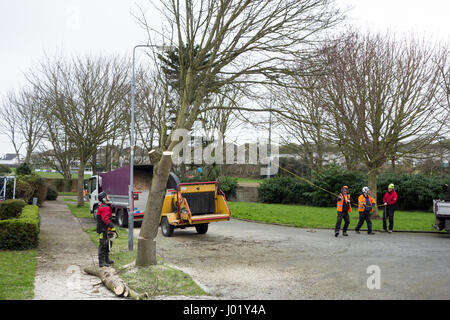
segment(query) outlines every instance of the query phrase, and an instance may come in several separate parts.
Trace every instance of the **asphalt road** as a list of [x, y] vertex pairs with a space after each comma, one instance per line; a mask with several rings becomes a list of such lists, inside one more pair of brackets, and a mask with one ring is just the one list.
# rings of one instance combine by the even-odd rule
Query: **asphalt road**
[[[311, 230], [248, 222], [233, 219], [229, 222], [211, 223], [207, 234], [199, 236], [193, 228], [185, 229], [176, 229], [172, 238], [166, 238], [159, 234], [157, 240], [158, 255], [191, 275], [207, 292], [216, 297], [226, 299], [438, 299], [450, 299], [450, 234], [381, 233], [371, 236], [364, 232], [357, 234], [350, 230], [349, 237], [334, 237], [333, 230]], [[372, 287], [379, 283], [380, 288], [369, 289], [367, 279]], [[134, 234], [138, 235], [140, 229], [136, 229]]]

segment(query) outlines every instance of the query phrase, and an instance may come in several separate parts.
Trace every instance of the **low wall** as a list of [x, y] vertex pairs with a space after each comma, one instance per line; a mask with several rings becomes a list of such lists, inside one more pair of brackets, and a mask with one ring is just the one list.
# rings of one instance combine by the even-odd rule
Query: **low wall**
[[54, 179], [44, 178], [44, 179], [47, 184], [55, 186], [58, 192], [76, 192], [77, 190], [77, 179], [72, 179], [67, 181], [67, 182], [63, 179]]
[[256, 184], [239, 184], [236, 191], [236, 196], [230, 198], [230, 201], [245, 202], [258, 202], [258, 185]]

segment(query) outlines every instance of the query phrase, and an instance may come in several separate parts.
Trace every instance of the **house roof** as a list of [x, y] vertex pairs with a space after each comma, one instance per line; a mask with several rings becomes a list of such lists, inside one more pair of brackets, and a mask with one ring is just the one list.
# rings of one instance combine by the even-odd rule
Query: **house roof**
[[2, 159], [3, 160], [12, 160], [16, 158], [18, 156], [15, 154], [5, 154]]

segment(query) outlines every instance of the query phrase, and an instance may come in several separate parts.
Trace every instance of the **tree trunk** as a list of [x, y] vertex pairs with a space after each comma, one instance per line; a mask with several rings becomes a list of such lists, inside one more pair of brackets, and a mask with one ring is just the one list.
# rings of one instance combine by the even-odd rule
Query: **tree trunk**
[[147, 201], [146, 208], [138, 240], [138, 245], [136, 265], [142, 267], [147, 267], [156, 264], [156, 243], [154, 240], [157, 235], [159, 224], [162, 206], [166, 190], [167, 181], [169, 176], [172, 161], [171, 160], [172, 152], [166, 152], [163, 153], [161, 158], [157, 165], [152, 179], [150, 193]]
[[66, 192], [71, 192], [72, 184], [72, 177], [70, 171], [67, 173], [68, 172], [64, 172], [63, 177], [63, 191]]
[[83, 190], [84, 188], [84, 175], [85, 167], [86, 165], [84, 161], [80, 161], [80, 165], [78, 170], [77, 187], [78, 196], [77, 205], [78, 207], [82, 207], [84, 204]]
[[92, 160], [91, 164], [92, 168], [92, 175], [97, 175], [97, 151], [95, 151], [92, 156]]
[[[378, 169], [369, 169], [368, 176], [368, 184], [371, 191], [371, 195], [375, 200], [376, 203], [377, 201], [377, 181]], [[375, 205], [373, 215], [372, 213], [372, 218], [378, 219], [380, 218], [377, 205]]]
[[134, 291], [127, 286], [120, 277], [116, 274], [114, 269], [106, 267], [101, 268], [95, 267], [87, 267], [83, 269], [86, 273], [97, 277], [101, 279], [101, 280], [104, 285], [118, 296], [130, 297], [137, 300], [149, 297], [147, 294], [139, 294]]

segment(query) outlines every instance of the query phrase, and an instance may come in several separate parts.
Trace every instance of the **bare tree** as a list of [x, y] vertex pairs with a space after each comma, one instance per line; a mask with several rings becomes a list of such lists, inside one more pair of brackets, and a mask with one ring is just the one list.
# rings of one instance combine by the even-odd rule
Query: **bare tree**
[[43, 110], [43, 108], [32, 89], [26, 88], [22, 88], [16, 93], [11, 93], [8, 95], [6, 104], [3, 109], [2, 114], [4, 121], [1, 125], [3, 129], [3, 132], [7, 134], [13, 144], [16, 154], [18, 154], [22, 144], [25, 148], [25, 157], [23, 161], [30, 164], [31, 154], [37, 148], [42, 138], [44, 122], [40, 116]]
[[117, 126], [121, 126], [121, 121], [113, 115], [119, 110], [125, 111], [126, 103], [125, 98], [130, 88], [128, 80], [129, 63], [117, 57], [99, 57], [95, 58], [83, 57], [67, 61], [60, 59], [47, 59], [41, 63], [40, 68], [32, 73], [28, 78], [39, 92], [41, 100], [45, 102], [51, 113], [60, 123], [68, 139], [74, 144], [79, 162], [78, 177], [78, 206], [83, 206], [83, 183], [85, 167], [96, 151], [98, 147], [109, 139]]
[[[284, 110], [284, 114], [275, 114], [279, 122], [289, 134], [289, 141], [285, 141], [285, 145], [293, 142], [298, 146], [294, 151], [305, 159], [311, 169], [319, 169], [322, 167], [324, 150], [328, 142], [326, 128], [327, 115], [321, 103], [320, 91], [315, 90], [318, 80], [314, 77], [305, 77], [293, 75], [292, 86], [281, 89], [274, 93], [277, 105]], [[289, 115], [288, 119], [284, 115]]]
[[[277, 77], [289, 72], [289, 64], [305, 55], [306, 46], [322, 31], [332, 26], [340, 20], [341, 16], [332, 6], [333, 0], [228, 0], [212, 1], [204, 0], [183, 2], [172, 0], [160, 2], [158, 9], [164, 14], [167, 25], [167, 34], [174, 34], [174, 39], [166, 38], [160, 33], [163, 43], [167, 43], [179, 49], [179, 87], [180, 97], [176, 112], [176, 120], [172, 132], [179, 128], [190, 130], [200, 114], [208, 109], [205, 105], [205, 99], [228, 85], [241, 85], [255, 89], [259, 85], [266, 83], [280, 84], [282, 77]], [[169, 152], [162, 156], [156, 166], [156, 173], [153, 178], [144, 220], [140, 232], [136, 264], [140, 266], [148, 266], [156, 263], [155, 241], [166, 184], [169, 174], [171, 159], [170, 152], [179, 141], [172, 141], [168, 134], [166, 139], [161, 140], [160, 149]], [[143, 14], [139, 19], [152, 37], [159, 31], [152, 29]]]
[[439, 74], [440, 66], [436, 61], [447, 51], [433, 48], [424, 43], [412, 39], [404, 40], [397, 40], [388, 36], [352, 33], [333, 40], [321, 49], [318, 62], [325, 67], [325, 73], [318, 78], [319, 82], [316, 89], [331, 121], [327, 121], [327, 129], [333, 141], [349, 151], [367, 167], [369, 185], [375, 197], [377, 192], [376, 181], [379, 170], [387, 161], [400, 158], [411, 153], [416, 153], [434, 141], [442, 132], [444, 125], [449, 120], [449, 113], [443, 109], [443, 100], [445, 96], [440, 88]]
[[2, 107], [0, 110], [0, 115], [1, 119], [0, 124], [0, 132], [6, 135], [12, 144], [19, 162], [20, 164], [20, 151], [24, 143], [24, 142], [20, 134], [19, 125], [20, 119], [17, 108], [14, 103], [14, 95], [11, 91], [7, 97], [3, 99], [2, 103]]
[[66, 186], [70, 186], [70, 180], [72, 179], [71, 168], [71, 164], [76, 153], [75, 145], [74, 144], [65, 133], [64, 128], [58, 118], [53, 115], [51, 111], [54, 108], [45, 108], [41, 116], [45, 122], [45, 129], [43, 135], [43, 139], [49, 143], [49, 148], [43, 143], [40, 147], [40, 152], [46, 164], [57, 171], [62, 175]]

